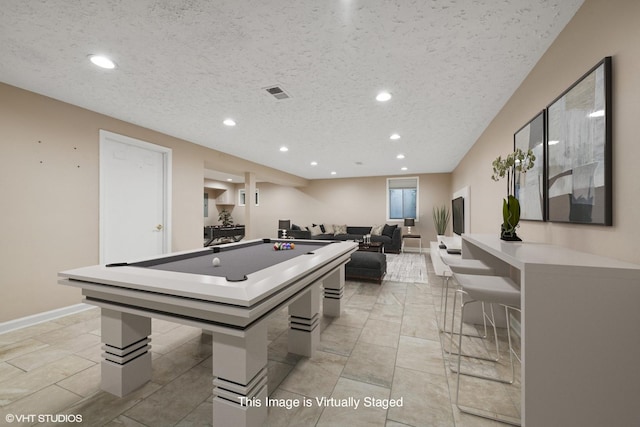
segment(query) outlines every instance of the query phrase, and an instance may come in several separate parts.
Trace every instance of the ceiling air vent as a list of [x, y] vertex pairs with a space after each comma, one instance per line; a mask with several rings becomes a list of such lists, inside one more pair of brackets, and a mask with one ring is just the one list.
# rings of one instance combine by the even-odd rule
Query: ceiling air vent
[[290, 98], [290, 97], [281, 87], [277, 86], [273, 86], [265, 88], [266, 91], [277, 99], [279, 100], [286, 99]]

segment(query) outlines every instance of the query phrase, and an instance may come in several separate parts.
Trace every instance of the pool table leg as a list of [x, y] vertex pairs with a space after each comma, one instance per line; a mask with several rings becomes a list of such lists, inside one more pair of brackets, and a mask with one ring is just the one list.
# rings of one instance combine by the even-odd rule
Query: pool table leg
[[150, 351], [151, 318], [102, 308], [101, 313], [101, 336], [103, 344], [103, 350], [101, 368], [101, 389], [117, 396], [122, 397], [142, 386], [151, 379], [151, 358]]
[[267, 321], [261, 321], [244, 332], [244, 336], [230, 335], [213, 331], [212, 336], [213, 408], [213, 426], [262, 426], [267, 418], [268, 409], [266, 405], [267, 393]]
[[323, 281], [324, 292], [323, 307], [323, 314], [332, 317], [340, 317], [342, 308], [341, 304], [343, 295], [345, 279], [345, 267], [342, 265], [327, 277]]
[[301, 297], [289, 305], [289, 324], [290, 328], [288, 334], [288, 352], [309, 357], [312, 356], [320, 341], [319, 313], [320, 301], [320, 281], [310, 287]]

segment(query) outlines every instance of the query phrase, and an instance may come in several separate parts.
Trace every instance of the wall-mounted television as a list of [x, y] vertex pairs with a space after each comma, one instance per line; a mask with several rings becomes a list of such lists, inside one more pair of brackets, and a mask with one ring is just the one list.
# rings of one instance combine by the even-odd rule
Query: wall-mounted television
[[464, 203], [464, 197], [459, 197], [452, 200], [452, 209], [453, 231], [455, 234], [460, 235], [465, 232]]

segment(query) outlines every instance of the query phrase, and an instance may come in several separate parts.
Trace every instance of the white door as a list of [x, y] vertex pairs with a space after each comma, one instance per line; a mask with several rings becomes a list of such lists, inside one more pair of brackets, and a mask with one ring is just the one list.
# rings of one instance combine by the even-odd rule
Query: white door
[[124, 136], [101, 130], [100, 131], [100, 264], [129, 261], [138, 258], [155, 256], [170, 251], [170, 190], [171, 150], [166, 148]]

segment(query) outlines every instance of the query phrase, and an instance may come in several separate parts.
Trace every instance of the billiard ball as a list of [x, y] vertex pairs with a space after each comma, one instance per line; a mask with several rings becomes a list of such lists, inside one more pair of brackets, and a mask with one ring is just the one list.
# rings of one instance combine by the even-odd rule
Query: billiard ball
[[212, 260], [212, 264], [215, 268], [216, 267], [220, 265], [220, 259], [218, 257], [214, 257]]

